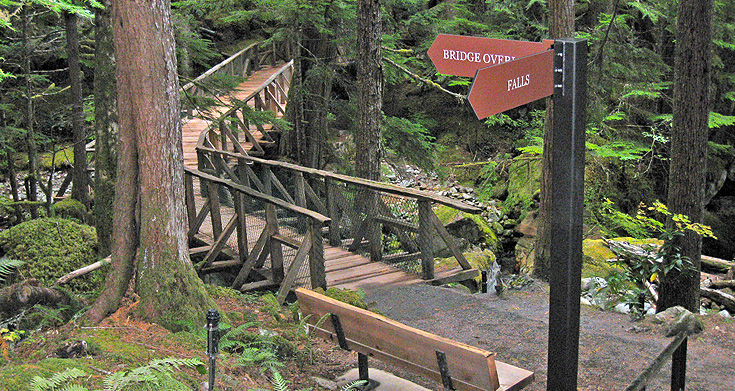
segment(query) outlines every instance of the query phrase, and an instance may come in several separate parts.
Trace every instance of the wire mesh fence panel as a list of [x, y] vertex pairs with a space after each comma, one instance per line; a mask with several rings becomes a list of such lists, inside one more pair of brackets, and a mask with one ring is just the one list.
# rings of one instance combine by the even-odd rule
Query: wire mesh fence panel
[[420, 249], [418, 238], [418, 203], [416, 199], [397, 196], [383, 193], [378, 201], [379, 217], [383, 219], [382, 236], [383, 261], [401, 269], [416, 274], [422, 274], [422, 267], [419, 255]]

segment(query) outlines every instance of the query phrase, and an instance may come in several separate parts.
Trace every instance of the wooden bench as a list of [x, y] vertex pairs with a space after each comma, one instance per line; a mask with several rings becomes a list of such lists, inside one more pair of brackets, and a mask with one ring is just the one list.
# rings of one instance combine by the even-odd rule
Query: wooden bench
[[368, 356], [405, 368], [440, 382], [449, 390], [470, 391], [520, 390], [535, 380], [533, 372], [497, 361], [493, 353], [413, 328], [379, 315], [330, 298], [306, 289], [298, 288], [296, 292], [302, 314], [308, 317], [310, 332], [337, 343], [344, 349], [357, 351], [360, 370], [360, 379], [367, 379], [367, 360]]

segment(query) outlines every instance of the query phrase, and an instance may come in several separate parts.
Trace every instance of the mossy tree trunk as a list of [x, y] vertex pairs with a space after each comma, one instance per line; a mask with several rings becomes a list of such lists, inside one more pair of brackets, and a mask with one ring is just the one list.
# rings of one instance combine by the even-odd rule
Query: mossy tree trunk
[[154, 0], [144, 7], [132, 0], [119, 0], [113, 4], [113, 28], [117, 67], [118, 107], [120, 126], [112, 251], [112, 270], [102, 293], [89, 312], [90, 320], [97, 321], [118, 308], [122, 297], [132, 280], [140, 300], [136, 311], [143, 319], [157, 323], [170, 329], [177, 327], [177, 322], [200, 322], [208, 307], [213, 306], [194, 270], [188, 255], [183, 183], [184, 179], [178, 80], [170, 2], [166, 0]]
[[104, 8], [95, 9], [95, 69], [94, 86], [95, 108], [95, 132], [96, 136], [95, 147], [95, 201], [93, 211], [93, 218], [100, 244], [100, 255], [104, 257], [110, 254], [113, 222], [113, 214], [117, 140], [118, 134], [116, 103], [117, 94], [115, 80], [114, 49], [111, 22], [111, 0], [103, 0]]
[[[534, 275], [548, 282], [550, 269], [551, 224], [551, 196], [553, 187], [550, 169], [552, 165], [550, 152], [553, 148], [553, 121], [554, 111], [552, 98], [548, 98], [543, 141], [544, 152], [540, 190], [539, 225], [535, 245], [534, 268]], [[574, 33], [574, 25], [575, 17], [573, 0], [550, 0], [549, 5], [549, 36], [553, 39], [572, 37]]]

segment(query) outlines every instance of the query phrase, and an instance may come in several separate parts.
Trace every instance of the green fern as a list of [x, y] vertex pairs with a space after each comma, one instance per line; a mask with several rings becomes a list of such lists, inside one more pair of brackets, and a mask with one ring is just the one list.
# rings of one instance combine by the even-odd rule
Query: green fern
[[[174, 377], [174, 373], [184, 367], [196, 369], [201, 374], [207, 373], [204, 364], [198, 359], [187, 359], [167, 358], [153, 360], [147, 365], [128, 371], [117, 372], [107, 376], [103, 380], [103, 389], [96, 391], [156, 391], [160, 390], [173, 391], [189, 391], [190, 387], [181, 382]], [[90, 391], [82, 385], [70, 383], [87, 376], [85, 372], [77, 368], [71, 368], [55, 374], [47, 379], [37, 376], [31, 381], [31, 391]]]
[[25, 263], [24, 261], [14, 259], [2, 258], [0, 261], [0, 284], [3, 284], [7, 278], [11, 276], [17, 269]]
[[273, 352], [269, 347], [245, 347], [240, 356], [236, 360], [238, 364], [244, 367], [260, 366], [261, 370], [279, 368], [283, 367], [284, 365], [279, 359], [275, 352]]
[[359, 390], [359, 388], [357, 388], [367, 384], [368, 382], [369, 381], [361, 380], [356, 380], [346, 385], [344, 385], [341, 389], [341, 391], [352, 391]]
[[270, 380], [272, 384], [274, 387], [274, 391], [289, 391], [288, 388], [287, 382], [277, 370], [272, 370], [273, 375], [272, 376]]
[[43, 378], [39, 376], [34, 377], [31, 382], [31, 391], [67, 391], [82, 390], [87, 391], [87, 389], [80, 386], [69, 384], [65, 384], [85, 376], [87, 375], [85, 372], [77, 368], [70, 368], [55, 374], [48, 379]]

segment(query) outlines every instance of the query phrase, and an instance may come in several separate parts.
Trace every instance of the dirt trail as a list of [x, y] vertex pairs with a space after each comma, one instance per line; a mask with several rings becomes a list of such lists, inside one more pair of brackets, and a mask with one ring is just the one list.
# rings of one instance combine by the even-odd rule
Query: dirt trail
[[[521, 291], [508, 291], [500, 297], [483, 294], [470, 295], [456, 290], [423, 285], [374, 287], [366, 289], [366, 300], [373, 303], [386, 316], [412, 326], [497, 353], [498, 360], [536, 372], [536, 382], [525, 390], [546, 390], [546, 374], [548, 319], [548, 285], [537, 282]], [[578, 390], [624, 390], [630, 383], [671, 340], [664, 337], [662, 327], [645, 320], [633, 323], [628, 315], [605, 311], [583, 306], [581, 318], [579, 372]], [[690, 340], [687, 379], [687, 391], [735, 391], [735, 320], [722, 318], [716, 315], [704, 316], [705, 332]], [[654, 382], [649, 384], [648, 390], [669, 390], [670, 364], [666, 366]]]

